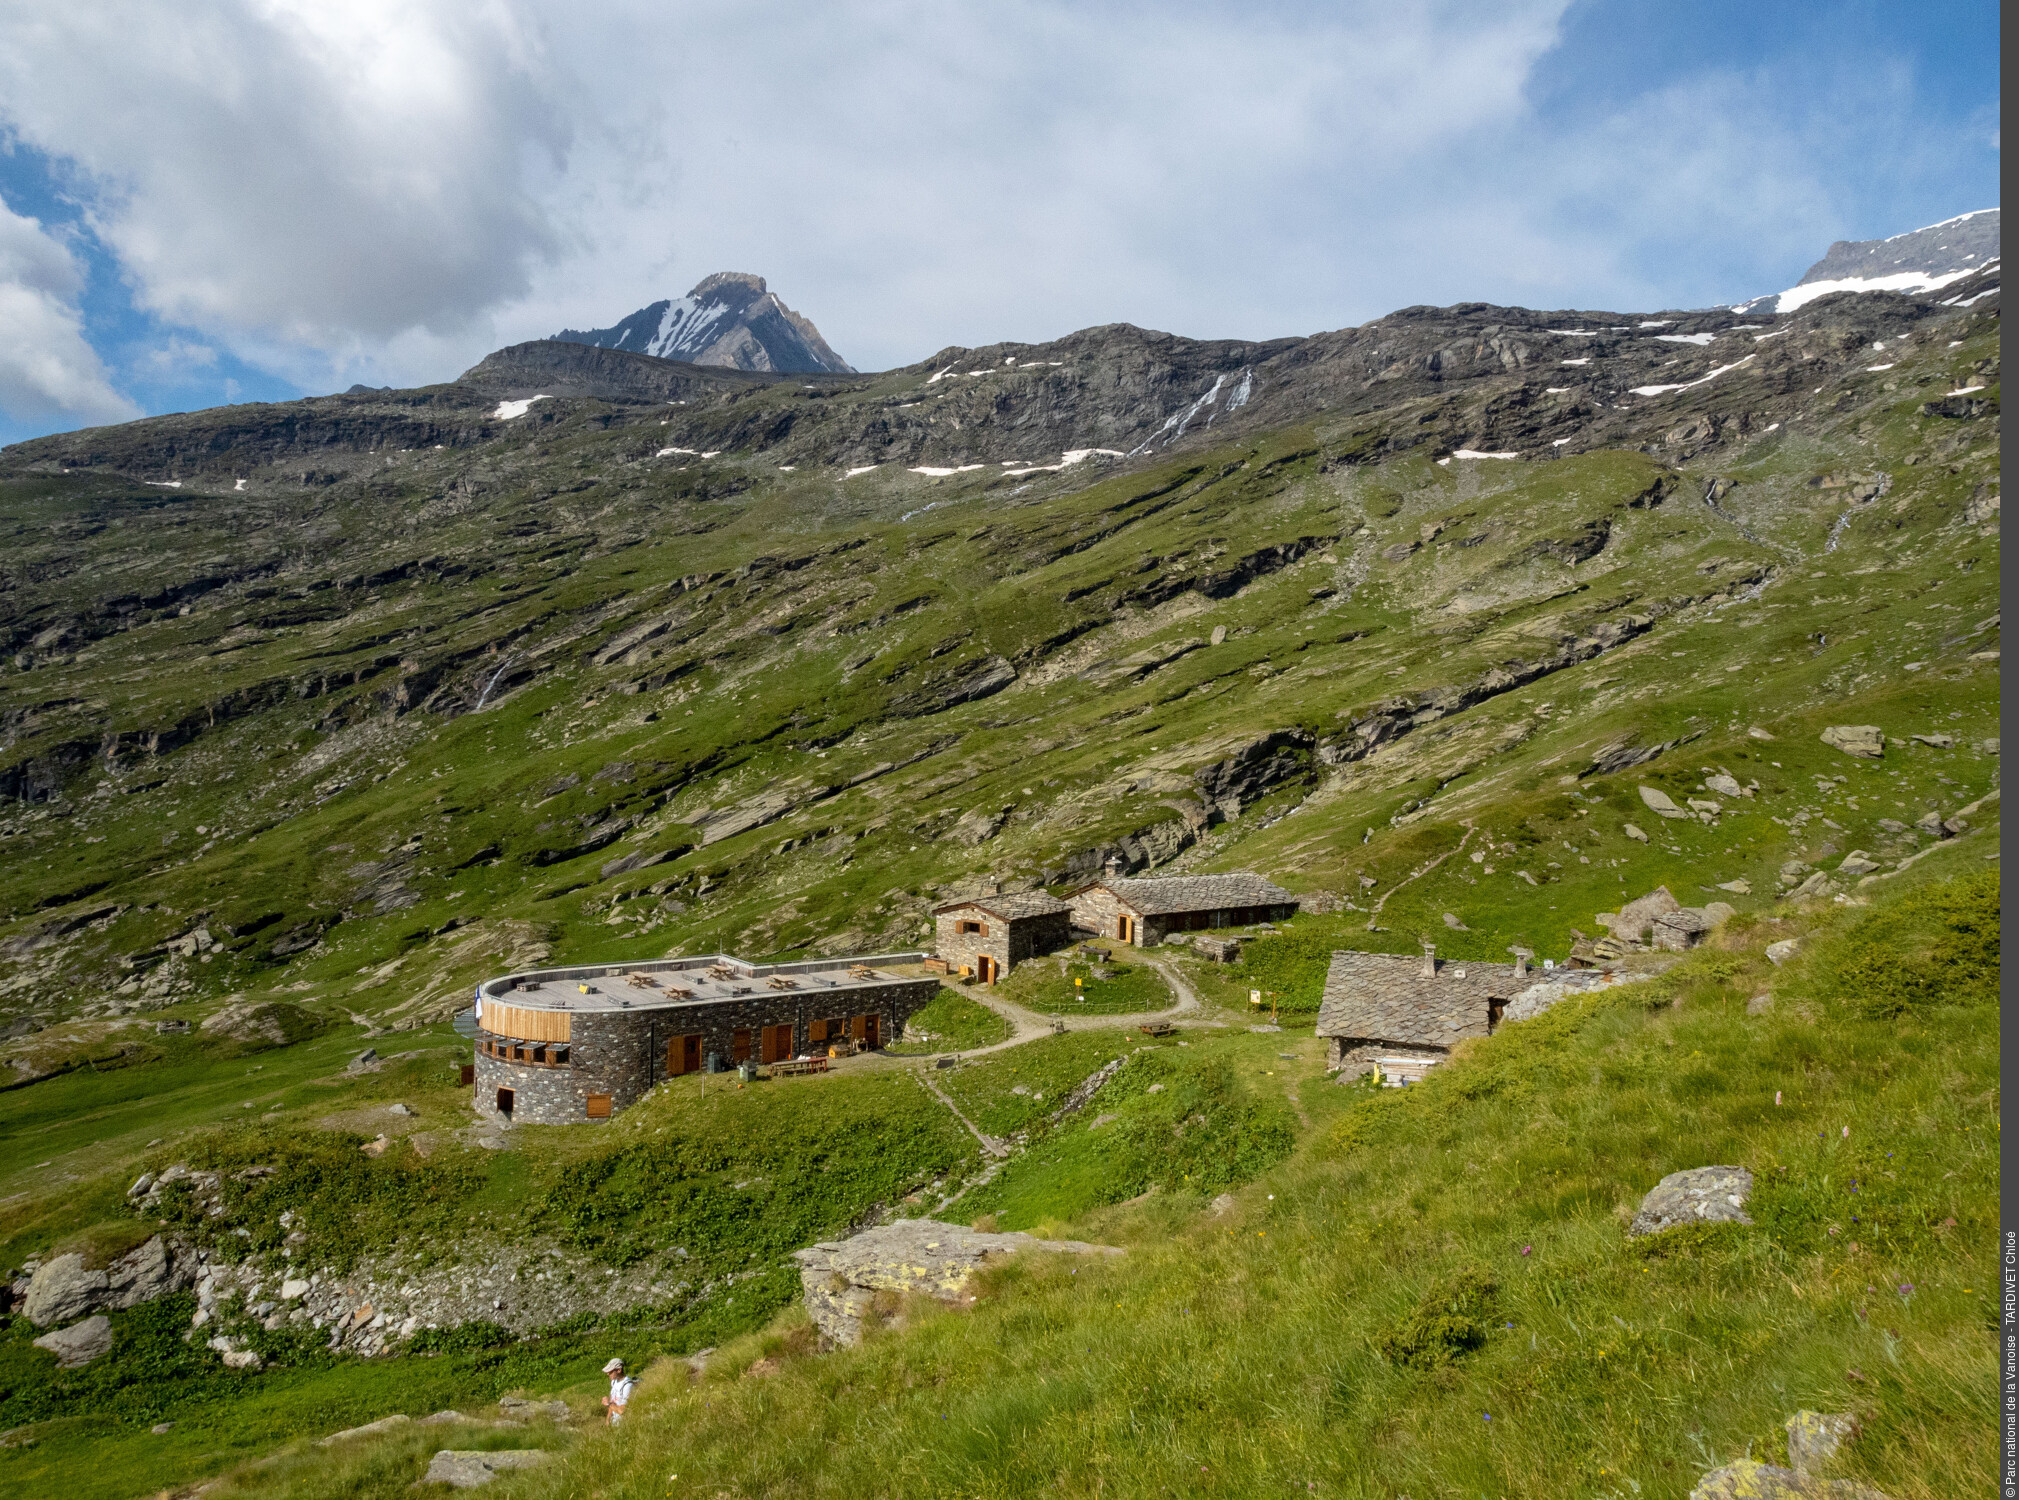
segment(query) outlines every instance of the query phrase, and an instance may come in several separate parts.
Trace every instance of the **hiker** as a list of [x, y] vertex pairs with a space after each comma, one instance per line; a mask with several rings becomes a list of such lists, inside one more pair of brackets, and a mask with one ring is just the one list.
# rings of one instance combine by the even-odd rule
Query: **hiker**
[[607, 1412], [609, 1425], [615, 1426], [621, 1422], [627, 1404], [636, 1385], [636, 1380], [625, 1375], [623, 1360], [613, 1357], [603, 1368], [603, 1372], [610, 1377], [610, 1392], [601, 1402]]

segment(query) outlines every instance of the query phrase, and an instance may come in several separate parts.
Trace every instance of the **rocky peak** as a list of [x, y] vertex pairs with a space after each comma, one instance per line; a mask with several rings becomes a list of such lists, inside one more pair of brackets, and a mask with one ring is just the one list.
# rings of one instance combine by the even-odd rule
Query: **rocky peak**
[[719, 272], [702, 279], [684, 298], [656, 301], [608, 328], [587, 331], [563, 330], [552, 341], [613, 349], [702, 365], [772, 373], [853, 373], [853, 369], [828, 345], [813, 323], [769, 291], [764, 277], [742, 272]]

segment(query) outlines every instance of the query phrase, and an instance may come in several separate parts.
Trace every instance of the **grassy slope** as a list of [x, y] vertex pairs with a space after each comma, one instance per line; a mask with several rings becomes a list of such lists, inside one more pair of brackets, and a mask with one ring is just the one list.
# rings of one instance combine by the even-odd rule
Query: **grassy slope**
[[[1254, 1185], [1225, 1219], [1149, 1206], [1102, 1226], [1132, 1248], [1122, 1262], [1023, 1262], [993, 1276], [983, 1302], [967, 1315], [916, 1310], [914, 1327], [847, 1353], [798, 1358], [789, 1329], [727, 1349], [699, 1387], [677, 1369], [648, 1379], [642, 1421], [582, 1447], [565, 1470], [515, 1485], [515, 1494], [687, 1495], [1446, 1494], [1683, 1496], [1701, 1471], [1738, 1454], [1777, 1454], [1781, 1418], [1799, 1407], [1858, 1411], [1868, 1427], [1845, 1467], [1904, 1500], [1987, 1489], [1995, 1462], [1993, 1189], [1997, 1168], [1995, 961], [1997, 878], [1971, 872], [1942, 894], [1976, 932], [1957, 941], [1936, 901], [1905, 913], [1822, 912], [1748, 929], [1658, 981], [1574, 1003], [1485, 1041], [1408, 1093], [1328, 1089], [1331, 1123], [1315, 1122], [1295, 1157]], [[1741, 1162], [1756, 1174], [1755, 1227], [1628, 1242], [1622, 1228], [1639, 1197], [1664, 1172], [1712, 1162]], [[1384, 1360], [1378, 1344], [1470, 1267], [1498, 1286], [1478, 1315], [1483, 1348], [1429, 1369]], [[1760, 957], [1765, 941], [1814, 925], [1804, 964], [1778, 973]], [[1870, 983], [1904, 958], [1948, 979], [1929, 993]], [[771, 1379], [738, 1378], [761, 1353], [784, 1362]], [[1753, 1016], [1746, 999], [1771, 985], [1774, 1009]]]

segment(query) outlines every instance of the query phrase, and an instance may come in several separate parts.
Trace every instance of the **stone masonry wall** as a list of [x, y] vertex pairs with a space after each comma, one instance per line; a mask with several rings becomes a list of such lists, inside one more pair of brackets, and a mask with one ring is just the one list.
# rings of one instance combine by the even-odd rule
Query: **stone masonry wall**
[[772, 990], [760, 978], [746, 995], [701, 1004], [608, 1011], [570, 1010], [570, 1062], [565, 1068], [505, 1062], [476, 1051], [475, 1106], [480, 1113], [496, 1118], [498, 1087], [515, 1089], [513, 1120], [525, 1123], [573, 1123], [585, 1120], [588, 1094], [611, 1094], [613, 1115], [634, 1103], [666, 1076], [666, 1045], [675, 1037], [700, 1034], [702, 1054], [717, 1053], [726, 1067], [732, 1061], [734, 1032], [745, 1028], [753, 1033], [752, 1057], [757, 1056], [757, 1033], [765, 1026], [793, 1024], [795, 1056], [811, 1049], [808, 1023], [814, 1020], [847, 1021], [856, 1015], [877, 1015], [880, 1039], [887, 1044], [901, 1035], [905, 1021], [937, 993], [939, 980], [926, 978], [835, 990]]
[[1111, 942], [1122, 941], [1117, 936], [1117, 919], [1125, 912], [1120, 903], [1108, 890], [1094, 889], [1070, 897], [1071, 919], [1074, 925], [1096, 932], [1103, 939]]
[[[937, 920], [936, 951], [958, 971], [962, 967], [977, 968], [977, 958], [984, 954], [994, 959], [1006, 976], [1016, 964], [1057, 950], [1070, 942], [1071, 919], [1066, 912], [1022, 918], [1010, 922], [973, 908], [941, 915]], [[988, 929], [986, 935], [957, 931], [961, 920], [979, 921]]]

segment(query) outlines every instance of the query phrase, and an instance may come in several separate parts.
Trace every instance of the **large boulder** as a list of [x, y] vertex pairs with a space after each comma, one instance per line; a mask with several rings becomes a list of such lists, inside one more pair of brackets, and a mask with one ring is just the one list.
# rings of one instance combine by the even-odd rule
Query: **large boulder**
[[1752, 1221], [1743, 1210], [1753, 1188], [1753, 1175], [1743, 1167], [1720, 1165], [1677, 1172], [1664, 1177], [1644, 1199], [1629, 1228], [1629, 1236], [1644, 1236], [1688, 1224], [1726, 1222], [1751, 1225]]
[[1884, 1493], [1857, 1481], [1823, 1479], [1751, 1460], [1742, 1460], [1705, 1475], [1690, 1493], [1689, 1500], [1888, 1500]]
[[106, 1271], [88, 1268], [82, 1254], [73, 1252], [53, 1257], [38, 1268], [30, 1281], [22, 1308], [23, 1314], [38, 1327], [47, 1328], [90, 1313], [104, 1301], [108, 1282]]
[[1627, 904], [1617, 913], [1600, 913], [1595, 920], [1609, 929], [1614, 938], [1626, 942], [1635, 943], [1647, 940], [1651, 926], [1657, 918], [1681, 910], [1681, 904], [1664, 885], [1650, 893]]
[[985, 1233], [931, 1220], [899, 1220], [836, 1242], [824, 1242], [796, 1252], [808, 1313], [823, 1336], [834, 1345], [853, 1345], [861, 1340], [863, 1322], [880, 1293], [900, 1295], [922, 1293], [947, 1302], [958, 1302], [971, 1275], [993, 1260], [1028, 1249], [1081, 1254], [1122, 1254], [1121, 1249], [1079, 1242], [1042, 1240], [1024, 1233]]
[[195, 1284], [195, 1267], [190, 1256], [177, 1256], [159, 1234], [103, 1269], [88, 1268], [84, 1256], [74, 1252], [54, 1257], [37, 1270], [26, 1291], [21, 1312], [37, 1325], [46, 1328], [96, 1311], [126, 1309]]
[[109, 1351], [113, 1340], [112, 1328], [108, 1318], [101, 1314], [59, 1330], [41, 1336], [33, 1341], [35, 1346], [56, 1353], [59, 1368], [76, 1368], [84, 1366]]
[[1668, 795], [1656, 788], [1642, 784], [1639, 788], [1639, 793], [1645, 805], [1659, 816], [1666, 818], [1686, 818], [1690, 815], [1675, 803]]
[[1680, 907], [1673, 911], [1663, 913], [1653, 920], [1650, 931], [1650, 946], [1667, 951], [1682, 951], [1698, 946], [1716, 925], [1714, 919], [1702, 909]]
[[489, 1483], [502, 1473], [538, 1466], [550, 1457], [544, 1449], [508, 1449], [491, 1451], [469, 1450], [440, 1450], [434, 1456], [424, 1477], [424, 1483], [441, 1483], [460, 1488], [478, 1487]]
[[1820, 738], [1824, 743], [1849, 755], [1864, 758], [1881, 758], [1884, 752], [1885, 736], [1877, 726], [1863, 725], [1830, 726], [1821, 732]]

